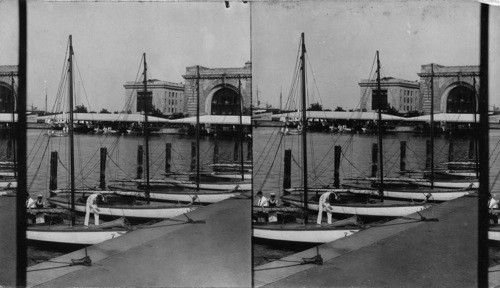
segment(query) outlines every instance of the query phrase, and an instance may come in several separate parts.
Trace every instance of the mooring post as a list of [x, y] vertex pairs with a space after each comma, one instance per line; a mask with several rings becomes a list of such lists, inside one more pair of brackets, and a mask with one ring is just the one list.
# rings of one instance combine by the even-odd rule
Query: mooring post
[[8, 160], [12, 160], [13, 156], [13, 139], [9, 139], [7, 142], [7, 147], [6, 154], [8, 155], [6, 155]]
[[191, 171], [195, 171], [196, 169], [196, 158], [197, 150], [196, 152], [197, 147], [196, 142], [191, 142], [191, 163], [190, 167]]
[[[454, 160], [454, 142], [450, 139], [449, 143], [448, 156], [448, 162], [453, 162]], [[453, 165], [448, 165], [451, 166]]]
[[287, 149], [285, 150], [284, 167], [284, 172], [283, 185], [283, 189], [287, 189], [291, 188], [291, 149]]
[[99, 186], [101, 190], [104, 190], [106, 187], [105, 171], [106, 167], [107, 153], [107, 148], [105, 147], [101, 147], [100, 152], [100, 184]]
[[58, 157], [58, 153], [57, 151], [53, 151], [52, 153], [51, 151], [50, 170], [50, 175], [49, 190], [57, 190], [57, 175]]
[[216, 139], [214, 142], [214, 148], [213, 163], [216, 164], [219, 162], [219, 143]]
[[340, 182], [339, 178], [340, 172], [339, 174], [340, 167], [341, 151], [341, 147], [340, 145], [336, 145], [335, 147], [334, 154], [334, 186], [335, 188], [339, 188], [340, 186]]
[[431, 140], [426, 140], [426, 157], [425, 168], [426, 170], [430, 169], [431, 165], [432, 156], [431, 155]]
[[400, 171], [406, 171], [406, 141], [401, 141], [400, 144]]
[[469, 142], [468, 155], [468, 159], [471, 160], [475, 160], [475, 145], [474, 140], [470, 140]]
[[137, 175], [136, 179], [140, 179], [142, 178], [143, 168], [143, 158], [144, 152], [143, 147], [142, 145], [138, 145], [137, 156]]
[[233, 159], [234, 161], [238, 161], [239, 159], [239, 155], [240, 151], [239, 153], [240, 144], [239, 142], [235, 142], [234, 145], [234, 150]]
[[252, 160], [252, 141], [247, 141], [247, 160], [250, 161]]
[[375, 177], [377, 176], [378, 154], [378, 145], [377, 143], [373, 143], [372, 146], [372, 164], [371, 177]]
[[171, 171], [171, 153], [172, 147], [171, 143], [166, 143], [165, 158], [165, 173], [170, 173]]

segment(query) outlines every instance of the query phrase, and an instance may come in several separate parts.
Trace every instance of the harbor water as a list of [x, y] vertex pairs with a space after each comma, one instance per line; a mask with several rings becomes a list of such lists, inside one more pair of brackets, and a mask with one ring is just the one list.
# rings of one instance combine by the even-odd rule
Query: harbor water
[[[106, 162], [106, 178], [107, 184], [113, 184], [113, 180], [134, 179], [137, 175], [137, 161], [138, 145], [145, 145], [143, 136], [104, 134], [76, 134], [75, 139], [75, 188], [90, 188], [99, 186], [100, 166], [100, 147], [106, 147], [109, 155]], [[58, 189], [64, 189], [69, 188], [69, 137], [48, 137], [47, 130], [35, 130], [28, 130], [27, 138], [28, 142], [28, 193], [34, 198], [41, 193], [46, 200], [49, 195], [50, 152], [58, 151]], [[195, 137], [182, 135], [152, 134], [149, 141], [150, 167], [150, 178], [163, 179], [165, 170], [166, 143], [171, 143], [171, 172], [189, 172], [191, 161], [191, 143], [196, 141]], [[80, 248], [72, 245], [50, 245], [46, 243], [29, 243], [28, 250], [28, 266], [33, 265]], [[214, 147], [215, 139], [203, 136], [200, 140], [200, 166], [213, 163]], [[234, 139], [218, 139], [219, 153], [219, 162], [233, 162]], [[245, 161], [247, 156], [247, 144], [243, 145]], [[144, 168], [143, 178], [146, 173]]]
[[[372, 144], [377, 142], [377, 134], [358, 134], [308, 133], [308, 186], [318, 186], [333, 183], [334, 146], [339, 144], [342, 148], [342, 154], [340, 166], [340, 179], [341, 183], [349, 178], [370, 176], [372, 167]], [[283, 176], [284, 165], [283, 161], [284, 149], [292, 149], [292, 187], [300, 186], [301, 180], [301, 135], [288, 135], [281, 138], [278, 128], [253, 128], [254, 172], [253, 185], [254, 191], [261, 190], [266, 198], [273, 191], [278, 198], [282, 194]], [[426, 141], [430, 139], [428, 135], [412, 133], [388, 133], [383, 135], [383, 145], [384, 177], [400, 177], [400, 141], [406, 141], [406, 170], [425, 170], [426, 154]], [[442, 163], [449, 161], [449, 143], [453, 142], [453, 161], [475, 161], [475, 154], [469, 159], [469, 144], [471, 135], [454, 136], [450, 135], [436, 135], [434, 143], [434, 163], [439, 168], [447, 168]], [[254, 266], [260, 265], [309, 248], [302, 245], [283, 245], [275, 243], [254, 240]], [[490, 130], [490, 188], [493, 194], [500, 196], [500, 184], [497, 178], [500, 167], [500, 144], [500, 130]], [[495, 255], [500, 261], [500, 249], [493, 248], [489, 255]]]

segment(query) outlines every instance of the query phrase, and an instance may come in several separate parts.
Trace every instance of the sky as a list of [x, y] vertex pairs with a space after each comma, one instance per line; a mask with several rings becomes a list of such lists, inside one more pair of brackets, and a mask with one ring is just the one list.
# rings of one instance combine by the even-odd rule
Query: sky
[[[28, 104], [32, 104], [40, 109], [45, 109], [45, 94], [47, 90], [49, 110], [53, 106], [61, 76], [69, 34], [72, 34], [76, 61], [80, 75], [75, 74], [76, 105], [82, 104], [97, 112], [104, 108], [110, 111], [121, 111], [125, 104], [125, 91], [123, 84], [127, 81], [135, 81], [143, 52], [147, 53], [148, 77], [161, 80], [180, 83], [184, 81], [182, 77], [188, 66], [199, 65], [212, 68], [225, 67], [243, 67], [250, 58], [250, 9], [248, 4], [238, 3], [231, 3], [230, 8], [226, 8], [223, 2], [186, 3], [182, 2], [90, 2], [83, 3], [62, 2], [28, 1]], [[0, 58], [2, 64], [17, 64], [7, 59]], [[5, 11], [4, 7], [13, 5], [0, 2], [0, 9]], [[4, 34], [0, 34], [4, 40]]]
[[[304, 1], [283, 3], [252, 3], [252, 29], [253, 85], [254, 105], [258, 94], [262, 107], [267, 103], [279, 108], [279, 94], [283, 90], [283, 104], [289, 95], [300, 39], [300, 33], [304, 31], [308, 58], [313, 69], [308, 69], [309, 91], [309, 102], [320, 102], [324, 108], [334, 109], [337, 105], [347, 109], [358, 107], [360, 99], [360, 89], [358, 82], [369, 77], [376, 51], [379, 50], [382, 69], [381, 76], [411, 80], [419, 80], [418, 74], [423, 64], [434, 63], [445, 65], [479, 65], [479, 16], [480, 8], [478, 2], [434, 1], [380, 1], [376, 3], [369, 1]], [[500, 7], [490, 7], [491, 48], [490, 53], [491, 79], [499, 79], [500, 27]], [[490, 81], [490, 104], [500, 105], [500, 84]], [[314, 79], [319, 91], [312, 88]]]

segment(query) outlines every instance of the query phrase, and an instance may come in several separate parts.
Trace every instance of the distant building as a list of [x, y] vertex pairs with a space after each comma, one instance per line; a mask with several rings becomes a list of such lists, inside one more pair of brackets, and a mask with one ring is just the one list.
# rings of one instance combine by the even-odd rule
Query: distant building
[[[381, 78], [380, 91], [382, 109], [385, 110], [389, 105], [401, 113], [406, 113], [412, 111], [418, 111], [420, 106], [420, 97], [419, 93], [420, 85], [418, 81], [412, 81], [394, 78], [392, 77]], [[378, 110], [377, 85], [377, 80], [362, 79], [358, 84], [360, 87], [361, 97], [360, 110], [369, 112]]]
[[154, 109], [158, 109], [165, 115], [171, 115], [179, 113], [183, 113], [185, 103], [184, 96], [184, 85], [181, 83], [175, 83], [153, 79], [149, 79], [147, 85], [147, 89], [150, 94], [148, 98], [143, 97], [142, 93], [145, 85], [141, 82], [135, 82], [131, 81], [124, 84], [125, 90], [125, 101], [126, 99], [125, 111], [131, 111], [131, 113], [139, 113], [144, 110], [144, 104], [147, 98], [150, 102], [150, 107], [154, 107]]
[[0, 113], [9, 113], [14, 112], [16, 108], [15, 95], [17, 95], [18, 89], [18, 65], [0, 65]]
[[[199, 106], [201, 115], [239, 115], [240, 99], [239, 93], [241, 92], [241, 104], [246, 115], [250, 115], [251, 97], [251, 87], [252, 79], [251, 62], [246, 62], [244, 67], [240, 68], [210, 68], [199, 66]], [[198, 71], [197, 66], [186, 67], [186, 74], [182, 76], [185, 80], [184, 93], [186, 99], [184, 109], [190, 117], [196, 115], [197, 107], [197, 89]]]
[[431, 66], [433, 66], [433, 94], [434, 113], [472, 113], [477, 112], [477, 100], [479, 88], [479, 66], [444, 66], [436, 64], [426, 64], [421, 66], [421, 72], [417, 74], [420, 78], [420, 91], [422, 99], [422, 106], [419, 108], [426, 114], [430, 114], [431, 108]]

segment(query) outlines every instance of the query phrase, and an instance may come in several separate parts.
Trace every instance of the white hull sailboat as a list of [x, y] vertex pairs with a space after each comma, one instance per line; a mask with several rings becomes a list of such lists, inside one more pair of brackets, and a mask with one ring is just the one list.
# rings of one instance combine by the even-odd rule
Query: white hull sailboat
[[[253, 226], [253, 237], [262, 239], [279, 241], [290, 242], [317, 243], [328, 243], [345, 237], [351, 235], [360, 230], [359, 227], [354, 226], [350, 227], [346, 227], [343, 223], [341, 226], [336, 226], [341, 223], [335, 222], [329, 225], [324, 225], [306, 226], [302, 224], [273, 224], [261, 225], [254, 223]], [[338, 221], [339, 222], [346, 223], [344, 220]]]
[[[175, 217], [195, 210], [197, 206], [178, 205], [165, 203], [156, 203], [152, 202], [149, 204], [143, 201], [143, 205], [138, 205], [137, 201], [132, 204], [110, 205], [103, 203], [98, 206], [100, 210], [99, 214], [105, 216], [133, 218], [158, 219], [166, 219]], [[60, 196], [52, 197], [48, 199], [49, 202], [63, 208], [71, 208], [71, 204], [67, 198], [62, 195]], [[75, 203], [75, 212], [86, 213], [86, 205], [82, 203]]]
[[28, 240], [35, 241], [70, 244], [85, 245], [92, 245], [116, 238], [130, 231], [131, 230], [125, 227], [124, 219], [121, 218], [114, 221], [103, 223], [98, 226], [89, 225], [89, 227], [77, 226], [70, 226], [66, 224], [51, 225], [39, 224], [30, 224], [27, 229], [26, 236]]
[[[448, 188], [440, 189], [411, 189], [385, 188], [383, 191], [383, 197], [393, 199], [418, 200], [422, 201], [426, 200], [442, 202], [445, 201], [449, 201], [457, 198], [476, 193], [478, 191], [474, 189], [446, 189]], [[375, 188], [358, 188], [353, 185], [344, 185], [344, 187], [351, 187], [354, 189], [344, 189], [349, 193], [361, 195], [368, 195], [378, 197], [378, 193], [379, 191]], [[336, 189], [330, 189], [330, 191], [323, 191], [326, 192], [332, 192]]]
[[[278, 224], [254, 222], [252, 227], [253, 233], [253, 237], [269, 240], [315, 243], [324, 243], [334, 241], [357, 232], [360, 228], [356, 227], [357, 217], [336, 222], [324, 226], [309, 222], [308, 210], [303, 206], [303, 224], [291, 223]], [[303, 184], [305, 197], [307, 197], [307, 162], [307, 137], [306, 96], [306, 78], [305, 71], [306, 63], [304, 33], [301, 34], [301, 63], [300, 67], [301, 71], [301, 77], [302, 127], [304, 127], [301, 135], [303, 143], [302, 148], [302, 163], [303, 163], [301, 179]]]
[[195, 189], [198, 187], [203, 190], [212, 190], [225, 191], [229, 190], [244, 191], [250, 191], [252, 188], [252, 182], [228, 182], [208, 183], [210, 182], [204, 183], [200, 183], [198, 184], [194, 181], [183, 180], [169, 179], [165, 179], [163, 180], [157, 180], [151, 181], [152, 184], [159, 183], [164, 183], [173, 184], [180, 187]]
[[[218, 192], [220, 191], [206, 191], [184, 190], [179, 191], [154, 191], [150, 192], [150, 199], [154, 200], [174, 202], [190, 203], [203, 204], [210, 204], [218, 202], [237, 196], [242, 193], [237, 191]], [[144, 192], [140, 191], [126, 190], [116, 190], [115, 193], [119, 195], [127, 196], [140, 197], [144, 197]]]
[[[77, 225], [75, 219], [74, 215], [71, 215], [71, 222], [64, 224], [58, 224], [54, 225], [48, 224], [31, 224], [27, 226], [26, 233], [27, 240], [73, 244], [81, 244], [88, 245], [95, 244], [118, 237], [130, 230], [125, 227], [125, 219], [120, 219], [97, 226], [92, 226], [86, 227], [82, 225]], [[73, 133], [73, 81], [72, 70], [73, 54], [72, 37], [70, 34], [69, 39], [69, 56], [67, 69], [69, 77], [68, 81], [69, 91], [69, 103], [70, 117], [69, 126], [70, 148], [70, 154], [74, 156]], [[70, 172], [70, 178], [71, 190], [68, 196], [74, 195], [74, 174]], [[69, 200], [67, 201], [66, 211], [73, 211]], [[74, 172], [74, 163], [71, 159], [70, 164], [70, 171]], [[47, 209], [34, 209], [44, 213]]]
[[[433, 205], [426, 203], [411, 203], [409, 202], [403, 203], [399, 201], [384, 200], [384, 202], [363, 203], [335, 204], [330, 204], [332, 213], [352, 215], [386, 217], [399, 217], [404, 216], [418, 212], [428, 208]], [[304, 207], [302, 196], [298, 195], [290, 195], [288, 196], [283, 196], [282, 201], [298, 207]], [[309, 200], [307, 207], [310, 210], [319, 211], [318, 203]]]

